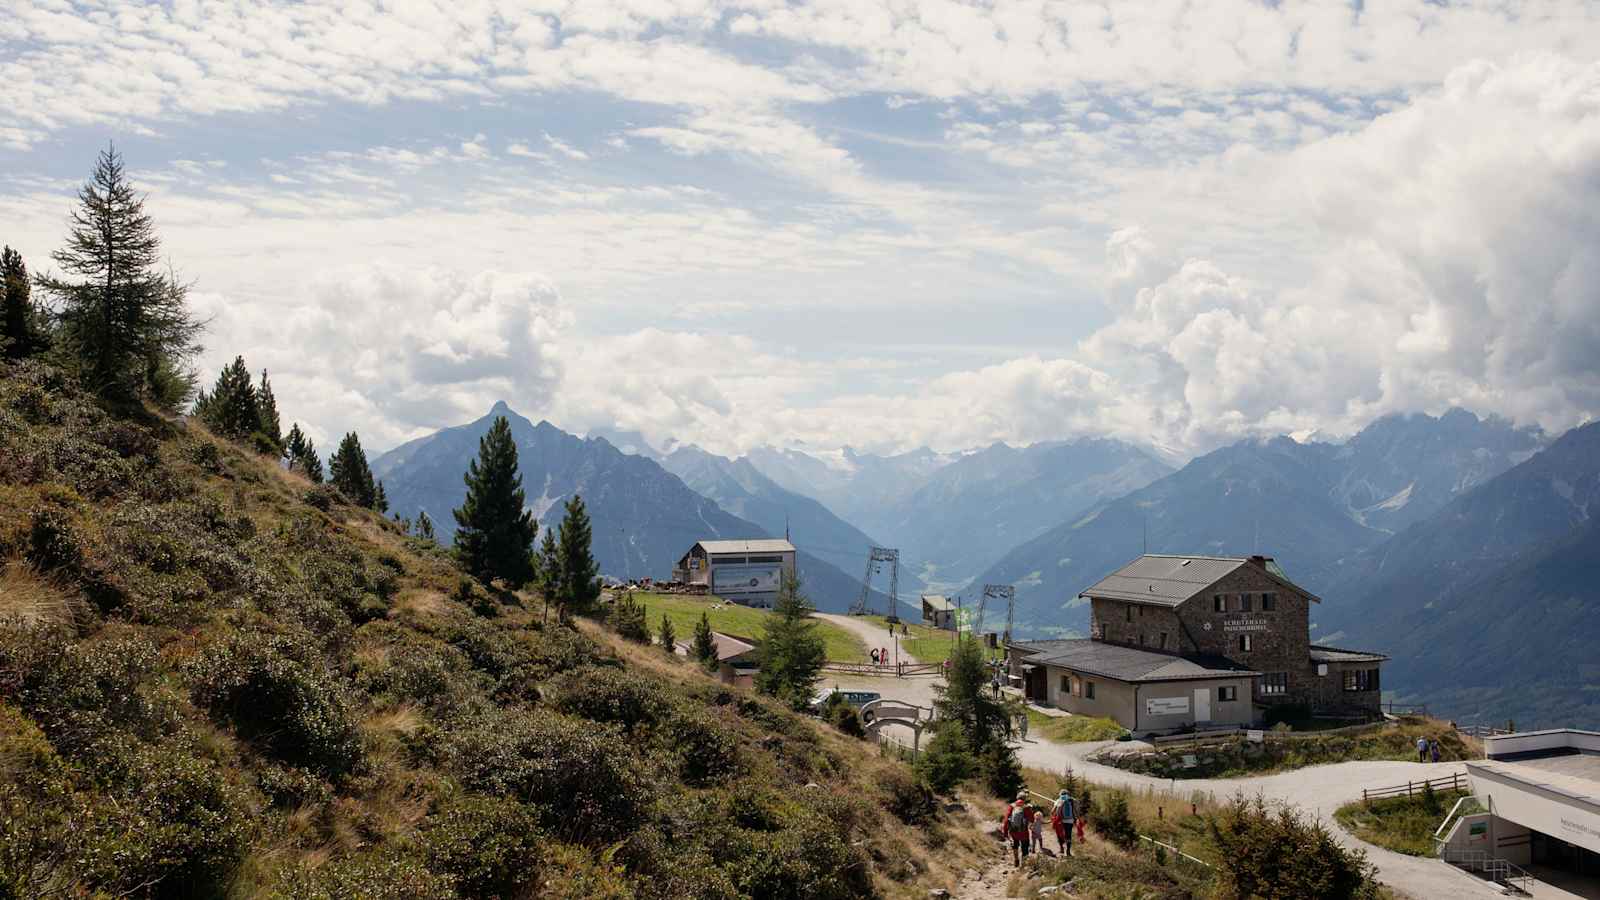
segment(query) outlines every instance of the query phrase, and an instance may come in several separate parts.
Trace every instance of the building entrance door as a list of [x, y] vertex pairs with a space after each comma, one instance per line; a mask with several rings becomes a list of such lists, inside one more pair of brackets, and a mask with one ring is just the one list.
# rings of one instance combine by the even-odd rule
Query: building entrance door
[[1202, 723], [1211, 721], [1210, 701], [1211, 697], [1209, 688], [1194, 689], [1194, 718], [1197, 723]]

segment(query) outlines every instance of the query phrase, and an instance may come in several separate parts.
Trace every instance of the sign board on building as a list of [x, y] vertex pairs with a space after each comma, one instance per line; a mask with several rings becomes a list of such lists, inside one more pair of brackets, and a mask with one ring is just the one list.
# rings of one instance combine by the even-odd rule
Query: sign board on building
[[1266, 631], [1268, 627], [1268, 620], [1264, 618], [1240, 618], [1231, 620], [1225, 622], [1223, 627], [1225, 632], [1245, 632]]
[[701, 567], [701, 559], [691, 557], [689, 560], [689, 571], [698, 571]]
[[713, 584], [711, 589], [715, 593], [748, 593], [777, 592], [781, 581], [781, 565], [771, 564], [769, 565], [752, 565], [718, 566], [712, 569]]
[[1246, 730], [1246, 738], [1248, 742], [1257, 743], [1264, 743], [1264, 730]]
[[958, 608], [954, 612], [957, 630], [960, 632], [970, 632], [975, 623], [975, 619], [974, 610], [963, 608]]
[[1146, 703], [1147, 714], [1154, 715], [1176, 715], [1187, 714], [1190, 709], [1190, 701], [1188, 697], [1174, 697], [1170, 698], [1147, 698]]
[[1184, 768], [1193, 768], [1197, 765], [1198, 761], [1196, 756], [1191, 754], [1185, 754], [1181, 757], [1181, 761]]

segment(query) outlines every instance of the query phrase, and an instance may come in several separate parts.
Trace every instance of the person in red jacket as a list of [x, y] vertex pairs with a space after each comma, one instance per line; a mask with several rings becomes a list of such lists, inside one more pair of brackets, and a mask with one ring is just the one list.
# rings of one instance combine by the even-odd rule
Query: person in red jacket
[[1030, 820], [1026, 791], [1020, 792], [1015, 802], [1007, 806], [1003, 814], [1001, 826], [1011, 845], [1014, 865], [1020, 866], [1022, 860], [1026, 858], [1030, 850], [1029, 838]]

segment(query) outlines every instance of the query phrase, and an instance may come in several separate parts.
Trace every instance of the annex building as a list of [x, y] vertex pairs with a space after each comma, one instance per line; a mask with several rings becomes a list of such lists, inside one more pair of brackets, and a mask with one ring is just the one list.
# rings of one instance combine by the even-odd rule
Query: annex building
[[1170, 732], [1193, 727], [1243, 726], [1259, 722], [1269, 707], [1299, 707], [1316, 714], [1372, 719], [1380, 714], [1382, 654], [1313, 645], [1310, 640], [1309, 610], [1320, 599], [1292, 582], [1270, 556], [1215, 557], [1143, 554], [1078, 594], [1091, 608], [1090, 638], [1010, 643], [1011, 675], [1030, 700], [1084, 715], [1109, 716], [1135, 733]]
[[1600, 889], [1600, 732], [1558, 729], [1485, 737], [1485, 759], [1466, 762], [1468, 782], [1482, 812], [1462, 816], [1442, 839], [1441, 856], [1452, 862], [1481, 869], [1493, 869], [1491, 861], [1501, 860], [1529, 870], [1540, 880], [1556, 884], [1585, 897]]
[[705, 540], [695, 543], [680, 560], [674, 570], [673, 581], [706, 585], [711, 594], [745, 605], [768, 608], [774, 604], [784, 577], [795, 573], [796, 549], [790, 541], [779, 539], [751, 539], [747, 540]]

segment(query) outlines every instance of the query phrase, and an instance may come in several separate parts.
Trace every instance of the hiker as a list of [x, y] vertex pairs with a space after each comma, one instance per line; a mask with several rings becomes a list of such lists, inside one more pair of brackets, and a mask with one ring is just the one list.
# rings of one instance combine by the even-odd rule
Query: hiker
[[880, 660], [878, 648], [872, 648], [870, 652], [872, 663], [874, 666], [878, 665]]
[[1429, 741], [1429, 752], [1432, 762], [1436, 763], [1440, 762], [1441, 756], [1441, 749], [1437, 739], [1433, 739]]
[[1059, 852], [1063, 855], [1071, 855], [1072, 837], [1075, 815], [1074, 802], [1065, 789], [1062, 789], [1052, 808], [1050, 821], [1057, 840]]
[[1039, 808], [1030, 806], [1031, 811], [1030, 838], [1035, 852], [1041, 854], [1046, 852], [1043, 832], [1045, 820], [1045, 813]]
[[1027, 814], [1026, 791], [1021, 791], [1017, 796], [1016, 800], [1005, 809], [1002, 820], [1002, 829], [1011, 844], [1014, 865], [1020, 866], [1022, 860], [1026, 858], [1029, 852], [1029, 826]]
[[1025, 712], [1017, 717], [1017, 728], [1020, 740], [1026, 742], [1029, 725], [1028, 717]]
[[880, 660], [883, 665], [890, 665], [890, 656], [888, 648], [880, 648], [879, 653]]
[[1418, 755], [1418, 761], [1424, 763], [1428, 762], [1429, 740], [1425, 737], [1419, 737], [1416, 744]]

